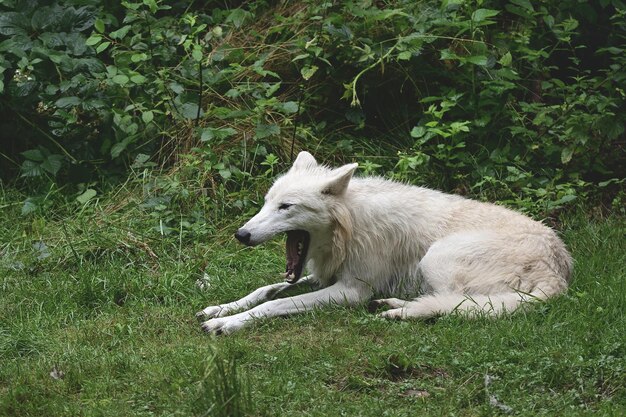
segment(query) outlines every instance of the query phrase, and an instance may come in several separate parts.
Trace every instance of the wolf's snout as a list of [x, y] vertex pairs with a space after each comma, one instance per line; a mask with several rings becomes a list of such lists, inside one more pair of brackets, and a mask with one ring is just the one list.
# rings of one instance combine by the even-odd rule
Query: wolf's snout
[[235, 234], [236, 239], [242, 243], [248, 245], [250, 244], [251, 233], [247, 231], [248, 230], [242, 228], [242, 229], [237, 230]]

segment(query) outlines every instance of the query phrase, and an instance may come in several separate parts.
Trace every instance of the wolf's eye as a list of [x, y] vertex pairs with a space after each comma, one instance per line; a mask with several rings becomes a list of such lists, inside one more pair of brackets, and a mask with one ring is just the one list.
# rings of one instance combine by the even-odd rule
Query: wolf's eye
[[285, 210], [292, 206], [294, 204], [287, 203], [283, 203], [277, 208], [280, 210]]

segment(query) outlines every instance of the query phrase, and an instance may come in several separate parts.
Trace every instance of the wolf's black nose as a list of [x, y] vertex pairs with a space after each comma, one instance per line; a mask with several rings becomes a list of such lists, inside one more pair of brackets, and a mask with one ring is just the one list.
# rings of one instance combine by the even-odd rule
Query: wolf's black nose
[[240, 241], [242, 243], [247, 245], [250, 243], [251, 233], [244, 229], [239, 229], [235, 234], [236, 239]]

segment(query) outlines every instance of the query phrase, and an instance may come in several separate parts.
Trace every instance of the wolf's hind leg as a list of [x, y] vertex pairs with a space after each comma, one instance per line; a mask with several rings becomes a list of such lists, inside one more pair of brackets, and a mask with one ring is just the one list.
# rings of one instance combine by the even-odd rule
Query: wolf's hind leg
[[236, 311], [248, 309], [272, 299], [276, 297], [281, 292], [287, 289], [306, 283], [312, 283], [313, 279], [313, 275], [303, 277], [295, 283], [291, 284], [287, 282], [282, 282], [264, 286], [257, 289], [248, 295], [236, 301], [215, 306], [210, 306], [196, 313], [197, 319], [202, 321], [210, 318], [227, 316]]
[[[393, 308], [381, 313], [378, 316], [389, 319], [398, 319], [396, 320], [411, 318], [428, 318], [439, 315], [444, 312], [454, 311], [455, 305], [443, 306], [438, 302], [440, 298], [439, 296], [423, 296], [413, 300], [405, 301], [400, 300], [403, 304], [386, 304]], [[461, 300], [457, 300], [457, 296], [455, 298], [454, 304], [459, 304], [465, 297], [460, 296]]]
[[480, 317], [497, 316], [506, 312], [512, 313], [525, 303], [541, 299], [538, 295], [510, 291], [488, 295], [478, 294], [463, 294], [453, 293], [435, 294], [423, 296], [409, 302], [403, 307], [386, 311], [380, 314], [381, 317], [391, 319], [403, 319], [416, 318], [423, 319], [451, 313], [457, 313], [469, 318]]

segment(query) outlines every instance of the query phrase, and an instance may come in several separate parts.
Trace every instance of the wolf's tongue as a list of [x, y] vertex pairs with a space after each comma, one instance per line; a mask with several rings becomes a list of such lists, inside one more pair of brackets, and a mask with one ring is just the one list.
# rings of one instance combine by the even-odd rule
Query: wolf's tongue
[[286, 251], [286, 268], [285, 279], [291, 283], [295, 283], [301, 276], [306, 255], [306, 251], [308, 244], [308, 234], [304, 231], [296, 230], [298, 231], [291, 231], [287, 232]]

